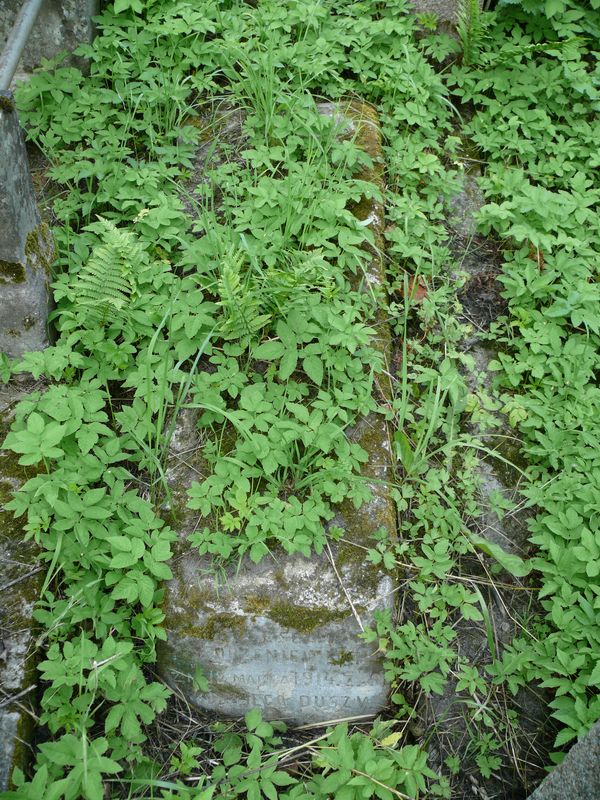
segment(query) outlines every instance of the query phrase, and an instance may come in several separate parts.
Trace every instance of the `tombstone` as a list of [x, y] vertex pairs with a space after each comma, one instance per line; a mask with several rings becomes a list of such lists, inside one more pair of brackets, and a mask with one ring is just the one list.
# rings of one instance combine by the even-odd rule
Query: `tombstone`
[[[99, 0], [45, 0], [27, 42], [18, 68], [17, 79], [25, 77], [45, 59], [50, 59], [63, 51], [70, 51], [66, 63], [84, 67], [85, 60], [72, 54], [79, 44], [92, 42], [94, 32], [93, 16], [99, 12]], [[17, 15], [22, 5], [22, 0], [0, 0], [0, 52], [4, 48]]]
[[[372, 499], [357, 511], [351, 504], [341, 504], [332, 523], [344, 530], [343, 542], [331, 543], [329, 551], [306, 558], [276, 550], [256, 565], [244, 560], [238, 572], [235, 565], [228, 569], [224, 580], [216, 580], [209, 561], [185, 545], [185, 538], [198, 525], [198, 516], [185, 508], [186, 490], [197, 475], [207, 474], [192, 410], [181, 411], [172, 441], [167, 477], [173, 491], [173, 504], [179, 511], [176, 527], [180, 535], [178, 552], [171, 565], [175, 577], [166, 585], [165, 614], [166, 643], [159, 643], [158, 668], [167, 683], [181, 691], [194, 706], [223, 715], [238, 717], [257, 706], [266, 718], [303, 723], [314, 723], [378, 713], [386, 704], [389, 691], [376, 645], [359, 640], [360, 630], [372, 624], [375, 611], [394, 609], [394, 583], [384, 569], [366, 562], [366, 548], [372, 546], [371, 535], [383, 527], [393, 536], [396, 530], [396, 509], [387, 484], [393, 477], [391, 450], [385, 421], [377, 414], [361, 419], [349, 435], [370, 454], [363, 475], [371, 481]], [[381, 138], [374, 113], [366, 106], [320, 105], [320, 113], [345, 117], [361, 145], [374, 157], [373, 171], [361, 177], [381, 185]], [[373, 226], [379, 248], [369, 264], [367, 279], [372, 287], [384, 285], [384, 269], [381, 255], [383, 212], [379, 201], [364, 201], [354, 213]], [[390, 348], [390, 334], [382, 309], [378, 324], [378, 345], [386, 358]], [[197, 691], [192, 677], [200, 665], [209, 682], [208, 692]]]
[[[8, 790], [14, 767], [24, 769], [30, 760], [29, 742], [33, 735], [35, 716], [32, 706], [35, 700], [35, 649], [32, 614], [35, 601], [39, 595], [42, 573], [35, 563], [36, 549], [33, 543], [24, 541], [24, 518], [15, 520], [11, 511], [6, 510], [5, 505], [28, 477], [26, 469], [18, 465], [19, 455], [0, 449], [0, 792]], [[10, 425], [13, 406], [32, 389], [26, 381], [0, 386], [0, 448]]]
[[0, 352], [16, 358], [28, 351], [42, 349], [48, 345], [47, 321], [49, 308], [49, 275], [54, 253], [52, 238], [47, 225], [41, 222], [37, 209], [23, 134], [10, 93], [1, 93], [0, 98]]

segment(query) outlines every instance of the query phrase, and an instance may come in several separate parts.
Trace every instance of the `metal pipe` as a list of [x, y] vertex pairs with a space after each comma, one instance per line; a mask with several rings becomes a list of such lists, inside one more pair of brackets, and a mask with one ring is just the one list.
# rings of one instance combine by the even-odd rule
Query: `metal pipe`
[[43, 0], [25, 0], [17, 16], [14, 24], [8, 36], [7, 43], [0, 57], [0, 90], [8, 90], [20, 60], [23, 50], [41, 7]]

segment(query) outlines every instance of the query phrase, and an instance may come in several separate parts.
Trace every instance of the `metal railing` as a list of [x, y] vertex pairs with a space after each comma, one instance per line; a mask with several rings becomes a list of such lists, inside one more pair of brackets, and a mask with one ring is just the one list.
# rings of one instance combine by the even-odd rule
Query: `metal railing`
[[7, 42], [0, 56], [0, 91], [8, 91], [15, 73], [23, 51], [42, 5], [43, 0], [25, 0], [18, 14], [8, 37]]

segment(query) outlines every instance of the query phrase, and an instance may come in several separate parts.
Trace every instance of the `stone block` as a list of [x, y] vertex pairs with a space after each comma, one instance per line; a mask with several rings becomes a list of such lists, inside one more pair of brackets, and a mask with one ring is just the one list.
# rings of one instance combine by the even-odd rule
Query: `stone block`
[[529, 797], [528, 800], [594, 800], [600, 797], [600, 723], [596, 723], [587, 734], [580, 739], [567, 754], [563, 762], [552, 771]]
[[[94, 33], [94, 26], [92, 18], [99, 10], [99, 0], [47, 0], [43, 4], [25, 47], [18, 70], [19, 77], [24, 77], [44, 60], [52, 58], [62, 51], [74, 51], [81, 43], [91, 43]], [[18, 12], [22, 4], [22, 0], [0, 0], [0, 51], [6, 43]], [[67, 62], [82, 67], [86, 61], [75, 56], [69, 56]]]
[[410, 4], [417, 14], [435, 14], [441, 23], [448, 23], [452, 25], [456, 25], [456, 17], [459, 6], [459, 0], [410, 0]]
[[9, 96], [4, 94], [0, 98], [0, 352], [15, 358], [28, 351], [43, 349], [48, 343], [47, 322], [49, 306], [49, 270], [54, 254], [52, 239], [48, 226], [41, 222], [37, 210], [24, 139], [16, 111]]
[[[35, 724], [35, 716], [32, 708], [35, 698], [35, 676], [34, 637], [32, 611], [39, 593], [42, 574], [36, 567], [34, 543], [24, 541], [24, 519], [15, 520], [11, 512], [4, 507], [12, 495], [28, 477], [26, 469], [18, 465], [18, 456], [0, 448], [0, 792], [8, 789], [14, 767], [24, 769], [30, 759], [29, 747]], [[0, 388], [0, 447], [9, 428], [12, 408], [29, 390], [28, 385], [11, 384]]]
[[[239, 716], [255, 706], [267, 717], [305, 724], [378, 713], [387, 703], [388, 689], [375, 645], [368, 645], [358, 638], [362, 628], [371, 625], [375, 611], [394, 608], [394, 584], [389, 573], [365, 561], [365, 549], [371, 545], [370, 536], [382, 526], [394, 537], [396, 530], [396, 509], [387, 484], [393, 477], [391, 450], [386, 422], [375, 414], [362, 419], [348, 435], [370, 453], [364, 472], [374, 497], [357, 511], [351, 504], [342, 504], [331, 524], [344, 529], [344, 538], [317, 557], [290, 556], [276, 549], [258, 565], [247, 562], [232, 566], [220, 582], [215, 576], [210, 561], [185, 546], [186, 535], [200, 524], [194, 512], [184, 511], [177, 524], [180, 535], [179, 554], [172, 564], [174, 579], [167, 585], [165, 604], [167, 643], [159, 643], [159, 670], [168, 684], [182, 691], [190, 703], [221, 715]], [[192, 410], [181, 412], [172, 441], [167, 477], [174, 491], [174, 505], [182, 509], [190, 482], [206, 472]], [[382, 163], [380, 134], [375, 115], [369, 107], [322, 104], [320, 113], [344, 116], [357, 141], [374, 157], [373, 171], [360, 177], [381, 184]], [[367, 281], [372, 288], [384, 283], [381, 241], [384, 211], [378, 201], [363, 201], [354, 212], [374, 228], [378, 247], [368, 268]], [[390, 336], [383, 310], [375, 323], [379, 332], [377, 344], [386, 357], [390, 349]], [[209, 692], [198, 692], [192, 678], [200, 665], [209, 681]], [[382, 375], [379, 389], [384, 395], [388, 392], [386, 380]]]
[[[457, 22], [457, 17], [461, 4], [461, 0], [409, 0], [410, 5], [416, 14], [435, 14], [442, 28], [447, 30], [456, 26]], [[481, 0], [480, 6], [484, 5]]]

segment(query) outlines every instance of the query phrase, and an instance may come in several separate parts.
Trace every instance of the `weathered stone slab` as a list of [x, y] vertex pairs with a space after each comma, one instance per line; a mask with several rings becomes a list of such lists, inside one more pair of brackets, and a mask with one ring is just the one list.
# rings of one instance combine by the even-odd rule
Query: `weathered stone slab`
[[[497, 250], [484, 237], [477, 234], [477, 215], [486, 202], [477, 180], [481, 173], [478, 167], [472, 165], [463, 175], [461, 189], [449, 203], [450, 249], [461, 270], [467, 274], [467, 283], [460, 296], [466, 321], [473, 322], [473, 333], [463, 340], [461, 347], [473, 360], [473, 368], [464, 377], [470, 391], [476, 393], [482, 390], [491, 396], [494, 375], [489, 369], [490, 362], [497, 357], [497, 348], [492, 341], [482, 340], [481, 335], [504, 307], [501, 295], [503, 288], [496, 279], [500, 272]], [[483, 512], [479, 520], [479, 533], [509, 552], [522, 555], [527, 551], [529, 510], [520, 501], [518, 490], [521, 481], [519, 449], [520, 443], [504, 414], [497, 411], [492, 414], [493, 427], [469, 424], [468, 432], [482, 441], [489, 453], [482, 453], [477, 469], [479, 483], [479, 505]], [[514, 507], [501, 520], [492, 508], [494, 497], [501, 497]]]
[[8, 96], [2, 95], [0, 105], [0, 351], [12, 357], [17, 357], [28, 351], [42, 349], [48, 344], [47, 321], [49, 306], [49, 270], [54, 254], [52, 238], [48, 227], [39, 220], [23, 135], [12, 101]]
[[[74, 51], [81, 43], [91, 43], [94, 33], [94, 26], [92, 18], [99, 10], [99, 0], [45, 0], [34, 25], [23, 53], [16, 78], [25, 77], [45, 59], [50, 59], [63, 51]], [[23, 0], [0, 0], [0, 51], [4, 47]], [[85, 64], [84, 60], [75, 56], [70, 56], [66, 62], [79, 66]]]
[[[32, 709], [35, 685], [34, 641], [32, 611], [40, 589], [41, 572], [36, 571], [35, 546], [23, 540], [23, 520], [14, 520], [12, 512], [5, 510], [5, 505], [11, 498], [12, 494], [28, 477], [24, 468], [17, 464], [18, 456], [0, 448], [0, 792], [9, 788], [12, 773], [15, 767], [24, 768], [29, 760], [29, 746], [36, 718]], [[7, 387], [0, 387], [0, 447], [10, 424], [12, 406], [27, 392], [27, 385], [12, 384]]]
[[[187, 699], [198, 707], [225, 715], [239, 716], [257, 706], [267, 718], [306, 723], [377, 713], [386, 704], [388, 692], [381, 663], [374, 647], [359, 640], [360, 629], [371, 624], [376, 610], [393, 609], [393, 580], [387, 572], [365, 561], [365, 548], [371, 545], [370, 536], [382, 526], [393, 536], [396, 530], [396, 509], [385, 482], [392, 480], [391, 452], [386, 424], [379, 416], [373, 415], [362, 419], [350, 435], [369, 453], [369, 461], [363, 472], [373, 492], [372, 500], [357, 511], [350, 504], [341, 506], [331, 523], [344, 529], [343, 539], [321, 555], [305, 558], [276, 551], [257, 565], [245, 561], [239, 570], [232, 566], [220, 581], [215, 578], [210, 561], [185, 546], [185, 537], [202, 522], [189, 510], [178, 523], [181, 553], [171, 566], [175, 576], [167, 586], [165, 605], [167, 642], [159, 646], [159, 670], [169, 684], [183, 691]], [[185, 501], [185, 487], [206, 473], [195, 423], [195, 411], [182, 411], [172, 442], [168, 478], [175, 493], [174, 504], [180, 509]], [[345, 115], [358, 140], [376, 160], [372, 173], [361, 177], [381, 184], [381, 138], [372, 109], [362, 106], [344, 107], [332, 104], [319, 107], [322, 114]], [[379, 253], [371, 262], [367, 279], [373, 288], [383, 283], [383, 264], [381, 258], [382, 207], [378, 201], [362, 202], [355, 213], [374, 227]], [[387, 357], [391, 338], [382, 312], [377, 321], [379, 347]], [[209, 681], [209, 692], [198, 692], [192, 678], [200, 665]], [[380, 392], [387, 393], [386, 379], [381, 379]]]
[[552, 771], [529, 797], [528, 800], [594, 800], [600, 797], [600, 723], [597, 723], [590, 731], [575, 744], [567, 754], [563, 762]]
[[[473, 742], [477, 729], [473, 721], [473, 699], [466, 689], [459, 691], [457, 677], [451, 674], [442, 694], [433, 694], [422, 701], [419, 710], [420, 722], [428, 748], [430, 766], [441, 773], [445, 771], [445, 759], [450, 756], [458, 757], [461, 767], [458, 775], [449, 775], [453, 797], [521, 797], [538, 777], [553, 736], [548, 729], [549, 712], [544, 691], [534, 684], [524, 688], [514, 697], [508, 695], [503, 687], [487, 684], [484, 705], [489, 716], [508, 721], [507, 709], [516, 714], [516, 722], [507, 724], [506, 740], [511, 744], [502, 752], [503, 764], [484, 780], [476, 763]], [[470, 392], [491, 396], [494, 374], [488, 370], [490, 361], [498, 356], [496, 346], [481, 336], [498, 313], [501, 285], [494, 280], [500, 271], [497, 248], [477, 232], [476, 214], [486, 201], [476, 182], [478, 170], [472, 166], [464, 175], [461, 191], [451, 200], [448, 217], [449, 248], [459, 267], [451, 277], [459, 271], [467, 273], [467, 282], [459, 297], [463, 305], [463, 322], [472, 322], [473, 329], [460, 344], [460, 349], [472, 358], [473, 366], [463, 375]], [[465, 431], [480, 441], [487, 452], [480, 451], [475, 473], [478, 484], [477, 500], [480, 516], [469, 524], [473, 532], [506, 551], [524, 557], [528, 549], [528, 518], [531, 512], [521, 500], [519, 488], [522, 477], [518, 467], [520, 442], [505, 416], [499, 410], [489, 413], [486, 425], [468, 420]], [[482, 563], [474, 556], [461, 562], [461, 574], [473, 576], [485, 602], [493, 634], [493, 644], [485, 624], [460, 618], [453, 624], [456, 649], [465, 662], [486, 680], [486, 668], [522, 631], [521, 626], [534, 609], [535, 596], [524, 583], [505, 573], [490, 580], [492, 561], [481, 555]], [[495, 496], [500, 496], [512, 506], [501, 519], [495, 511]]]

